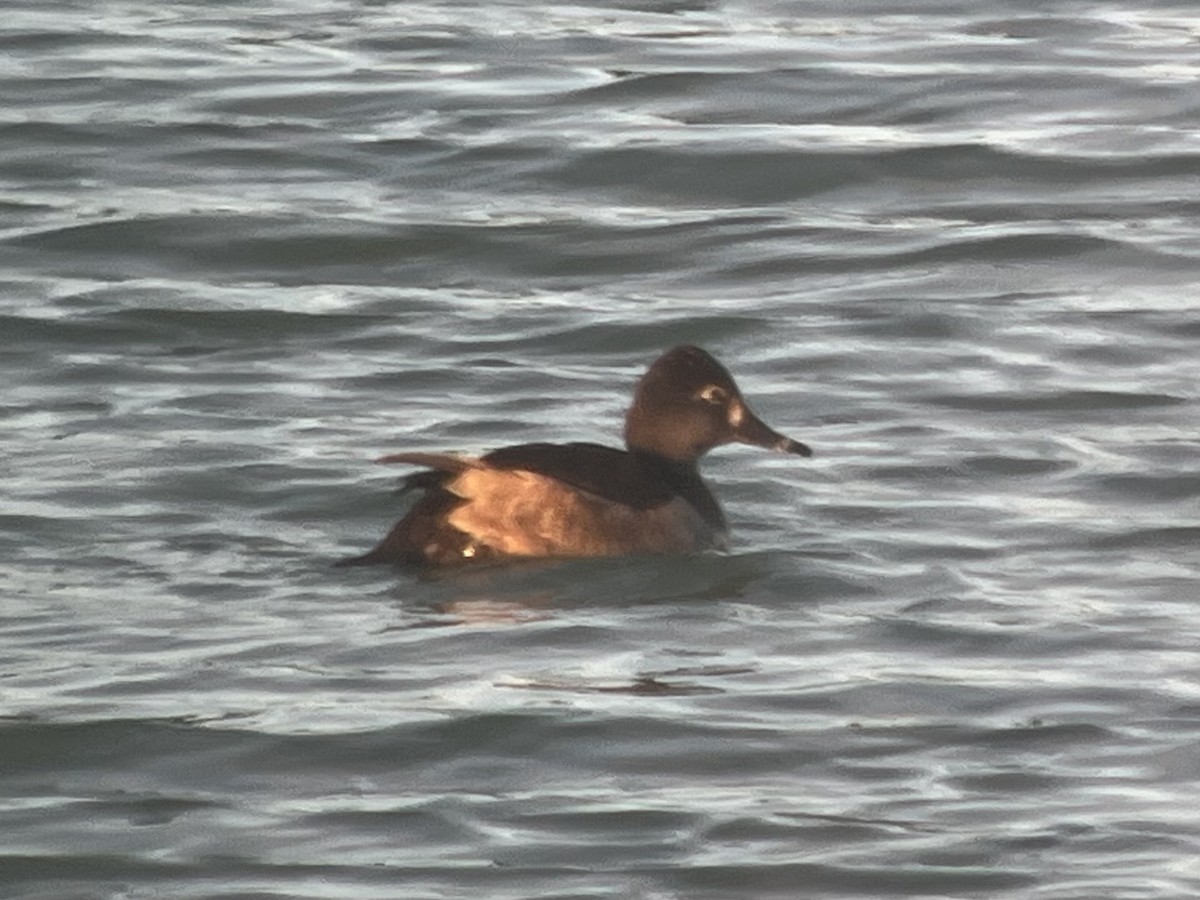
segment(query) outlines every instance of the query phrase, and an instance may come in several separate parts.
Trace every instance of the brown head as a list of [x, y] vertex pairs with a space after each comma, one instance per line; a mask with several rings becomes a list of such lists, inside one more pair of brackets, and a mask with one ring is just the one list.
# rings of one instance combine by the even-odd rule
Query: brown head
[[712, 448], [727, 443], [738, 442], [808, 457], [813, 453], [808, 446], [777, 433], [755, 415], [746, 403], [731, 375], [710, 354], [695, 346], [679, 346], [666, 352], [653, 363], [638, 383], [625, 423], [625, 441], [630, 450], [648, 452], [670, 460], [692, 464]]

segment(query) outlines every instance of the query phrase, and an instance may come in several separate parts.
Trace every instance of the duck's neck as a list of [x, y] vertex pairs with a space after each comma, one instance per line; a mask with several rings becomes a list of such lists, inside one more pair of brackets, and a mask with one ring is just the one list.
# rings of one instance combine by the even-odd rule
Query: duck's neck
[[628, 452], [638, 460], [639, 464], [651, 470], [671, 483], [688, 481], [699, 477], [696, 460], [686, 460], [674, 459], [657, 452], [636, 446], [628, 446]]
[[666, 483], [684, 500], [694, 507], [704, 520], [716, 529], [724, 531], [726, 527], [724, 516], [716, 500], [699, 474], [696, 460], [674, 460], [653, 452], [632, 447], [628, 451], [646, 471]]

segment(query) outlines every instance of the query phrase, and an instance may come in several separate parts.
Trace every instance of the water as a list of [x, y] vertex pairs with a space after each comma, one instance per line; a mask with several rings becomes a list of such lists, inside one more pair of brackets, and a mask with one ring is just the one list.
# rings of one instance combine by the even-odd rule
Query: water
[[[1196, 652], [1200, 235], [1199, 21], [1189, 3], [743, 3], [439, 4], [281, 0], [275, 3], [10, 4], [0, 45], [0, 420], [5, 446], [0, 514], [0, 895], [16, 898], [727, 898], [731, 897], [1186, 898], [1199, 893], [1200, 660]], [[816, 448], [814, 461], [729, 448], [704, 466], [735, 529], [731, 554], [697, 559], [570, 562], [425, 578], [382, 570], [330, 570], [329, 561], [368, 548], [404, 509], [376, 455], [406, 449], [484, 449], [529, 439], [615, 441], [633, 379], [663, 348], [699, 342], [725, 360], [767, 422]]]

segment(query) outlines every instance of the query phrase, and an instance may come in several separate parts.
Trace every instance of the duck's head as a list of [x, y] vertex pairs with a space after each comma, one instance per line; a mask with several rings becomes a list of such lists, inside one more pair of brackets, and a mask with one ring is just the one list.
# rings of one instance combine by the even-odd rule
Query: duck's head
[[693, 463], [714, 447], [733, 441], [809, 457], [813, 452], [808, 446], [776, 432], [759, 419], [748, 406], [729, 372], [708, 353], [694, 346], [679, 346], [666, 352], [654, 362], [637, 384], [632, 405], [627, 413], [624, 432], [626, 444], [631, 450], [651, 453], [678, 462]]

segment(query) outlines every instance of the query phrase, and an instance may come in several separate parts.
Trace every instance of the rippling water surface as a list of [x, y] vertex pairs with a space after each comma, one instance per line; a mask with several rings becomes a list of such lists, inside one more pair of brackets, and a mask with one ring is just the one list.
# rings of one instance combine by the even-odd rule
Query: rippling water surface
[[[0, 36], [0, 419], [5, 443], [0, 516], [0, 894], [16, 898], [662, 898], [806, 897], [1187, 898], [1200, 894], [1200, 625], [1200, 417], [1200, 19], [1191, 3], [742, 2], [422, 3], [285, 0], [268, 3], [15, 2]], [[728, 556], [544, 564], [426, 578], [383, 570], [330, 570], [329, 561], [370, 546], [404, 509], [376, 455], [401, 449], [482, 449], [534, 439], [616, 441], [633, 379], [666, 346], [704, 344], [728, 364], [765, 420], [817, 449], [813, 462], [729, 447], [705, 463], [735, 529]]]

